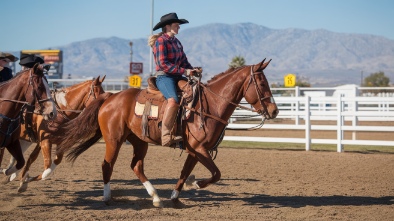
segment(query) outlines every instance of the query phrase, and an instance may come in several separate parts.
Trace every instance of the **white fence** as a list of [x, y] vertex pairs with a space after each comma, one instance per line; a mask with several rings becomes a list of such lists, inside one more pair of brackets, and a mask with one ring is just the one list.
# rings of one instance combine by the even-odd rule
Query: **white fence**
[[[280, 111], [278, 117], [279, 118], [293, 119], [296, 124], [271, 124], [267, 123], [262, 127], [266, 129], [285, 130], [301, 130], [305, 131], [305, 138], [259, 137], [224, 136], [224, 140], [231, 141], [279, 142], [284, 143], [305, 143], [305, 150], [310, 150], [311, 144], [337, 144], [337, 152], [344, 152], [343, 144], [355, 145], [394, 146], [394, 141], [364, 140], [359, 140], [355, 139], [355, 132], [360, 131], [389, 132], [394, 132], [394, 126], [363, 126], [357, 125], [359, 120], [368, 121], [394, 121], [394, 97], [344, 97], [340, 95], [336, 97], [276, 97], [275, 99]], [[228, 127], [233, 129], [250, 128], [252, 124], [237, 124], [234, 120], [239, 116], [245, 116], [249, 115], [254, 118], [262, 118], [254, 116], [254, 113], [242, 110], [236, 110], [233, 116], [234, 117]], [[311, 130], [337, 131], [337, 139], [311, 139]], [[311, 125], [311, 120], [334, 120], [338, 123], [335, 125]], [[345, 131], [353, 131], [353, 140], [345, 140], [343, 135]], [[351, 126], [344, 125], [344, 120], [353, 122]], [[301, 118], [306, 122], [302, 125], [298, 122]]]
[[[280, 111], [277, 118], [290, 119], [294, 120], [295, 124], [272, 124], [266, 122], [263, 128], [277, 130], [300, 130], [305, 131], [305, 138], [263, 137], [224, 136], [224, 140], [233, 141], [277, 142], [284, 143], [301, 143], [305, 144], [305, 150], [310, 150], [311, 144], [336, 144], [337, 148], [337, 152], [344, 152], [343, 145], [361, 145], [394, 146], [394, 141], [366, 140], [357, 140], [355, 134], [357, 131], [390, 132], [394, 132], [394, 126], [362, 126], [358, 125], [358, 121], [394, 121], [394, 87], [365, 88], [354, 85], [345, 85], [345, 86], [325, 88], [271, 88]], [[241, 116], [251, 119], [262, 118], [249, 111], [241, 110], [236, 110], [230, 120], [229, 128], [250, 128], [252, 124], [240, 124], [236, 123], [237, 117]], [[106, 79], [103, 83], [104, 90], [115, 92], [129, 88], [128, 83], [123, 79]], [[336, 131], [337, 139], [311, 139], [311, 130]], [[88, 79], [49, 79], [50, 83], [56, 82], [64, 88]], [[317, 120], [336, 121], [336, 125], [311, 125], [312, 120]], [[343, 135], [345, 131], [353, 131], [352, 140], [345, 140]], [[353, 125], [349, 126], [344, 125], [344, 121], [351, 121]], [[305, 124], [300, 124], [300, 120], [304, 120]], [[378, 90], [385, 92], [374, 93]]]

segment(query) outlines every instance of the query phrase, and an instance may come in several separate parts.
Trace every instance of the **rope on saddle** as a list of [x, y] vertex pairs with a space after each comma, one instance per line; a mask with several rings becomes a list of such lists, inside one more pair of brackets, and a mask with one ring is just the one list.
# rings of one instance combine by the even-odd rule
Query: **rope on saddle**
[[148, 99], [145, 104], [144, 110], [143, 112], [141, 124], [142, 130], [142, 137], [146, 137], [149, 136], [149, 131], [148, 118], [150, 114], [151, 107], [151, 103]]

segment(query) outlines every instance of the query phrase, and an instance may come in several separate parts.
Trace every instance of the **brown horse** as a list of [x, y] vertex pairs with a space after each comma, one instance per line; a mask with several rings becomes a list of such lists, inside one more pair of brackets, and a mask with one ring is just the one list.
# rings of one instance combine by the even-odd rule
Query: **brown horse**
[[[268, 119], [274, 119], [278, 113], [278, 108], [274, 102], [270, 88], [263, 71], [270, 62], [264, 63], [265, 59], [256, 65], [246, 66], [235, 69], [230, 69], [212, 78], [206, 85], [199, 83], [199, 97], [194, 108], [189, 108], [192, 112], [190, 116], [182, 121], [182, 133], [184, 146], [187, 151], [188, 155], [179, 179], [171, 196], [172, 201], [177, 202], [179, 194], [187, 179], [198, 162], [204, 165], [212, 174], [212, 178], [192, 182], [195, 187], [204, 188], [210, 184], [217, 182], [222, 175], [210, 155], [209, 151], [217, 146], [220, 142], [229, 119], [236, 107], [241, 107], [239, 103], [243, 97], [254, 107], [256, 112]], [[134, 154], [131, 164], [131, 168], [153, 198], [153, 206], [162, 206], [161, 201], [155, 189], [144, 174], [144, 159], [146, 155], [149, 143], [160, 144], [160, 131], [155, 120], [149, 120], [149, 136], [143, 136], [141, 127], [142, 119], [135, 114], [136, 101], [138, 94], [144, 92], [137, 89], [129, 89], [108, 97], [96, 100], [80, 116], [64, 125], [60, 133], [59, 139], [58, 152], [62, 153], [67, 152], [68, 160], [74, 160], [103, 136], [106, 143], [106, 151], [102, 167], [104, 186], [104, 201], [108, 202], [111, 198], [110, 181], [116, 160], [121, 146], [126, 139], [131, 143], [134, 149]]]
[[[37, 145], [30, 155], [22, 172], [20, 178], [20, 186], [17, 192], [24, 192], [27, 188], [28, 182], [35, 181], [44, 180], [50, 176], [58, 165], [62, 162], [63, 154], [57, 154], [56, 158], [52, 163], [51, 156], [52, 144], [48, 138], [50, 134], [57, 126], [78, 116], [84, 108], [85, 108], [100, 95], [104, 93], [102, 86], [105, 76], [100, 81], [100, 75], [98, 78], [80, 83], [67, 88], [58, 89], [52, 92], [52, 95], [56, 104], [58, 114], [57, 118], [50, 121], [45, 121], [41, 115], [34, 114], [32, 119], [34, 127], [30, 133], [24, 124], [21, 128], [20, 139], [23, 153], [32, 143], [32, 136]], [[28, 171], [32, 163], [37, 159], [40, 150], [41, 148], [44, 160], [44, 169], [43, 174], [29, 178]], [[12, 181], [17, 176], [17, 172], [8, 177], [8, 181]], [[11, 157], [8, 168], [12, 166], [15, 160]]]
[[4, 146], [17, 161], [16, 165], [10, 168], [1, 170], [5, 175], [9, 175], [21, 169], [25, 163], [19, 140], [20, 126], [22, 120], [28, 120], [22, 116], [25, 111], [30, 112], [34, 111], [36, 102], [37, 102], [41, 113], [45, 119], [51, 119], [56, 117], [57, 113], [46, 79], [45, 79], [42, 66], [36, 64], [33, 68], [22, 71], [10, 80], [0, 84], [0, 146], [2, 153]]

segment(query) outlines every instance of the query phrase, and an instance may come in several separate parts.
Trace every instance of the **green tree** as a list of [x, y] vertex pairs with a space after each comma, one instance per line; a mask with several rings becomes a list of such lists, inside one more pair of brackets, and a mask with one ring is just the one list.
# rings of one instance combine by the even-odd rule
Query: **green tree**
[[235, 56], [232, 60], [230, 64], [229, 63], [229, 68], [237, 68], [245, 65], [245, 59], [241, 56]]
[[373, 73], [364, 79], [362, 87], [388, 87], [389, 85], [390, 79], [386, 76], [385, 76], [384, 72], [380, 71], [380, 72]]

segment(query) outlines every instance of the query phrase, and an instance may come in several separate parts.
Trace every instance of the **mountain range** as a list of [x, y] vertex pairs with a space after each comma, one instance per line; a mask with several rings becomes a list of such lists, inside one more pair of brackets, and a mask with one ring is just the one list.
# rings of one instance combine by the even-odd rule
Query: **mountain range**
[[[317, 30], [307, 30], [291, 28], [287, 29], [272, 29], [251, 23], [243, 23], [230, 25], [217, 23], [186, 29], [183, 25], [177, 38], [182, 42], [185, 51], [192, 66], [200, 66], [204, 68], [203, 81], [209, 80], [213, 76], [228, 69], [228, 65], [235, 56], [242, 56], [248, 64], [255, 64], [266, 58], [272, 60], [269, 66], [265, 69], [265, 73], [270, 83], [276, 83], [283, 84], [283, 77], [289, 73], [295, 74], [297, 78], [307, 80], [313, 86], [335, 86], [345, 84], [360, 84], [362, 78], [376, 72], [383, 71], [391, 80], [392, 84], [394, 80], [394, 40], [374, 35], [337, 33], [321, 29]], [[70, 74], [74, 78], [90, 76], [105, 75], [109, 78], [124, 78], [129, 75], [130, 49], [130, 40], [115, 37], [97, 38], [73, 43], [55, 48], [63, 50], [64, 66], [64, 77]], [[144, 79], [150, 75], [149, 70], [150, 49], [145, 38], [132, 39], [132, 62], [142, 62], [144, 66]]]

